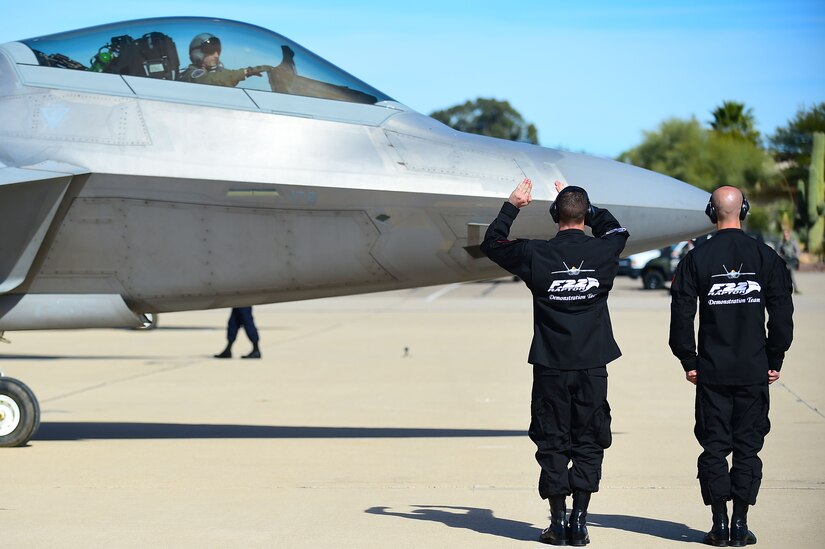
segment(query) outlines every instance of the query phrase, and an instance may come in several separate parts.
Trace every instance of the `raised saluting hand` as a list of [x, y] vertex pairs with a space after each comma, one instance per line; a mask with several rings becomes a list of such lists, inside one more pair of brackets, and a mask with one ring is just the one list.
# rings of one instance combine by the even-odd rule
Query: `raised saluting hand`
[[509, 202], [518, 208], [521, 208], [530, 204], [532, 200], [531, 192], [532, 190], [532, 182], [529, 178], [525, 178], [522, 182], [518, 184], [509, 197]]

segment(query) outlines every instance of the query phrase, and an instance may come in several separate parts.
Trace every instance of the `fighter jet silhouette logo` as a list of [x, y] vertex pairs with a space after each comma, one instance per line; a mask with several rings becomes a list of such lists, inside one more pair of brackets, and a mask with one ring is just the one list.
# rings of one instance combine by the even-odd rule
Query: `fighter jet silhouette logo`
[[723, 263], [723, 268], [725, 272], [721, 274], [712, 275], [712, 278], [719, 277], [725, 277], [732, 280], [738, 278], [743, 275], [754, 275], [757, 273], [751, 272], [742, 272], [742, 268], [743, 264], [740, 264], [739, 270], [728, 270], [726, 266]]
[[577, 268], [576, 266], [570, 267], [567, 266], [566, 262], [563, 261], [563, 265], [565, 266], [565, 270], [554, 271], [550, 274], [556, 274], [565, 273], [572, 276], [577, 276], [583, 272], [594, 272], [594, 269], [582, 269], [584, 260]]
[[[591, 277], [554, 280], [548, 289], [548, 292], [585, 292], [594, 287], [599, 287], [599, 283], [598, 279]], [[578, 266], [569, 267], [564, 261], [563, 264], [566, 269], [551, 272], [551, 274], [566, 274], [570, 276], [577, 277], [583, 273], [596, 271], [593, 269], [582, 269], [584, 261]]]
[[[740, 282], [725, 282], [713, 284], [708, 292], [708, 296], [745, 295], [754, 292], [761, 292], [761, 286], [758, 281], [747, 280]], [[728, 270], [725, 264], [723, 264], [724, 273], [712, 275], [711, 278], [725, 277], [729, 280], [736, 280], [745, 275], [754, 275], [757, 273], [751, 272], [742, 272], [743, 263], [738, 269]]]

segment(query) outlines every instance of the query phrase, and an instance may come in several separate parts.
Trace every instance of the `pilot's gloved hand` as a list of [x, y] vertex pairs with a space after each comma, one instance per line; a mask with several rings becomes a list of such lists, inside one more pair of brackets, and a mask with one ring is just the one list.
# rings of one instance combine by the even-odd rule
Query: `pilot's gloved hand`
[[273, 69], [273, 67], [268, 65], [258, 65], [260, 66], [248, 67], [244, 70], [247, 77], [252, 76], [261, 76], [262, 73], [269, 71]]

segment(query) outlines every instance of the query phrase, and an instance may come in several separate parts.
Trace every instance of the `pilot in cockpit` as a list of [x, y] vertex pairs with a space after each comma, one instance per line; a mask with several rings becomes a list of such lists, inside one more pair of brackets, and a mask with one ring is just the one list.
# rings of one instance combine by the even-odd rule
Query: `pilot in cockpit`
[[221, 43], [218, 37], [208, 33], [201, 33], [194, 37], [190, 43], [189, 52], [191, 63], [180, 75], [179, 80], [189, 82], [234, 87], [250, 76], [260, 76], [264, 72], [270, 71], [274, 67], [263, 65], [238, 69], [226, 69], [220, 61]]

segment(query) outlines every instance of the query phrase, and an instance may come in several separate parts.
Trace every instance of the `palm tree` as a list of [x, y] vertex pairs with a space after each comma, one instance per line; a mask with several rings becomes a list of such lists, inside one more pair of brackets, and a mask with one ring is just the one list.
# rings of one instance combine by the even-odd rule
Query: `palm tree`
[[758, 146], [760, 145], [761, 137], [759, 133], [755, 128], [755, 119], [751, 108], [746, 108], [743, 103], [732, 101], [724, 101], [722, 105], [713, 111], [714, 120], [710, 122], [713, 131], [719, 134], [749, 141]]

